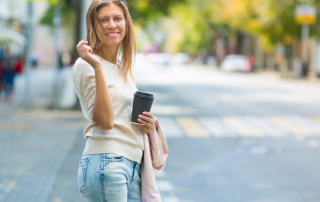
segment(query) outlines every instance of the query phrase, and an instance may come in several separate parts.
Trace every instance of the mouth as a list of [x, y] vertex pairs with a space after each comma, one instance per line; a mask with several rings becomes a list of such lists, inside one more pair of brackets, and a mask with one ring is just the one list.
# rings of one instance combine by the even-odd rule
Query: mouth
[[118, 36], [120, 32], [117, 32], [113, 33], [108, 33], [105, 35], [113, 37], [115, 36]]

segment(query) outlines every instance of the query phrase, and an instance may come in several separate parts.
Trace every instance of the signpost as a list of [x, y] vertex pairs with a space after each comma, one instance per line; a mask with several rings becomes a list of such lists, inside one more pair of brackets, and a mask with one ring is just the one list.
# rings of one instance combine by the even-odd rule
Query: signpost
[[302, 32], [301, 39], [302, 43], [301, 48], [302, 71], [302, 75], [300, 76], [307, 76], [308, 70], [307, 72], [308, 66], [308, 47], [309, 29], [309, 25], [315, 24], [316, 20], [316, 15], [317, 13], [315, 7], [308, 4], [301, 4], [303, 5], [298, 5], [295, 10], [295, 20], [297, 23], [302, 25]]

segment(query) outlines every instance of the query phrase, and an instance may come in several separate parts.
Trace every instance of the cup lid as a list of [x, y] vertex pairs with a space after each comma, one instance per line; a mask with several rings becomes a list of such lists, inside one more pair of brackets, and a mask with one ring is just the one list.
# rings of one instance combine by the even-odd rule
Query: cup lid
[[135, 95], [141, 97], [142, 97], [150, 99], [154, 99], [153, 94], [145, 93], [144, 92], [136, 91]]

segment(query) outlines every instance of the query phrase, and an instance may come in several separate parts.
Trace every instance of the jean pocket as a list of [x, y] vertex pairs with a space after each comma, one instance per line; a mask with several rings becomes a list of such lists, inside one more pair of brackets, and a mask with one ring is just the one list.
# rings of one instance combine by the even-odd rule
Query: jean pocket
[[78, 174], [78, 179], [79, 189], [82, 194], [82, 191], [86, 184], [86, 179], [87, 171], [89, 160], [88, 158], [82, 158], [79, 163]]
[[119, 162], [124, 160], [124, 156], [121, 155], [108, 153], [108, 154], [105, 155], [105, 160], [109, 162]]

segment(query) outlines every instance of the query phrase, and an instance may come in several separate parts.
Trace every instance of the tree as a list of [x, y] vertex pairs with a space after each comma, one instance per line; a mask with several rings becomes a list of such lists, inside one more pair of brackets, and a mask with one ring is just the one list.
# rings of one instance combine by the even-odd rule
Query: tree
[[[257, 38], [264, 50], [268, 51], [272, 51], [275, 45], [282, 44], [291, 45], [294, 40], [300, 38], [301, 34], [301, 27], [294, 21], [295, 7], [301, 2], [297, 0], [284, 0], [280, 2], [277, 0], [227, 0], [203, 0], [193, 1], [189, 0], [185, 4], [175, 5], [171, 10], [170, 17], [175, 20], [173, 35], [168, 39], [171, 45], [175, 38], [180, 42], [175, 42], [176, 46], [176, 50], [180, 51], [185, 50], [194, 53], [194, 47], [201, 48], [208, 48], [208, 43], [212, 38], [211, 34], [216, 33], [223, 33], [224, 35], [231, 36], [239, 32], [243, 32], [251, 35]], [[311, 36], [319, 37], [319, 26], [311, 26]], [[317, 10], [320, 10], [320, 1], [310, 0], [309, 3], [316, 6]]]
[[[134, 0], [130, 1], [127, 1], [128, 7], [134, 23], [145, 28], [149, 24], [164, 16], [168, 15], [169, 9], [175, 4], [184, 2], [186, 0]], [[80, 39], [80, 16], [82, 3], [82, 0], [61, 0], [61, 23], [62, 27], [69, 29], [71, 33], [75, 35], [75, 45]], [[55, 3], [51, 3], [47, 10], [44, 14], [40, 21], [41, 24], [53, 27], [54, 9]], [[74, 47], [74, 56], [78, 55], [76, 50]]]

